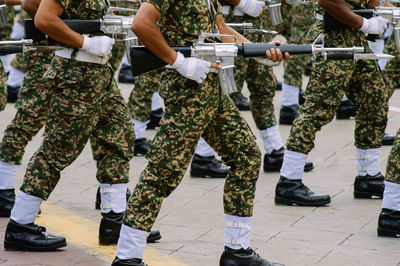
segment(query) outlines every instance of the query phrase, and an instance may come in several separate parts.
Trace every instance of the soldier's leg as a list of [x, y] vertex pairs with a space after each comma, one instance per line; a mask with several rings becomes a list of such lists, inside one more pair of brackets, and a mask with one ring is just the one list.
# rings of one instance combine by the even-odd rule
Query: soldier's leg
[[26, 146], [42, 127], [44, 125], [52, 94], [51, 85], [47, 80], [43, 78], [43, 75], [49, 65], [52, 58], [52, 54], [46, 54], [27, 52], [26, 55], [28, 64], [24, 82], [16, 104], [17, 111], [13, 120], [6, 128], [0, 147], [0, 216], [8, 218], [15, 201], [14, 189], [16, 178]]
[[382, 209], [380, 215], [379, 214], [378, 228], [377, 230], [378, 236], [400, 237], [400, 170], [400, 128], [397, 133], [396, 140], [393, 146], [389, 155], [386, 169], [385, 184], [384, 193], [382, 203]]
[[345, 88], [349, 83], [351, 76], [353, 67], [352, 62], [326, 61], [320, 59], [314, 62], [310, 79], [305, 94], [306, 101], [300, 108], [299, 113], [292, 126], [289, 137], [287, 141], [283, 164], [280, 173], [281, 177], [276, 187], [275, 202], [279, 204], [292, 204], [318, 206], [326, 204], [330, 202], [330, 197], [327, 195], [314, 195], [302, 182], [303, 171], [305, 162], [308, 154], [314, 146], [316, 132], [320, 130], [322, 126], [330, 122], [333, 118], [337, 108], [344, 93], [341, 88]]
[[1, 61], [0, 62], [0, 111], [2, 111], [5, 109], [7, 101], [7, 89], [6, 85], [7, 75], [6, 75], [4, 67]]
[[358, 110], [356, 114], [355, 139], [356, 152], [357, 156], [358, 174], [354, 183], [354, 198], [369, 198], [373, 196], [383, 197], [384, 177], [380, 172], [379, 151], [387, 122], [387, 114], [388, 108], [387, 93], [381, 72], [376, 61], [367, 61], [360, 61], [356, 62], [356, 71], [354, 72], [347, 96], [355, 105]]

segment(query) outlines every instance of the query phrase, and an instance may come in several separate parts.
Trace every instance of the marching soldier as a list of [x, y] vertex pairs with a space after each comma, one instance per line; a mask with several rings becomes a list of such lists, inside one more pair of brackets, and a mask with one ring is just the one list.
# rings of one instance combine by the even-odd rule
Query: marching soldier
[[[325, 61], [320, 57], [314, 62], [311, 75], [305, 95], [306, 100], [292, 126], [287, 143], [283, 165], [280, 172], [281, 176], [276, 187], [275, 200], [277, 204], [318, 206], [327, 204], [331, 201], [329, 195], [316, 195], [302, 183], [303, 169], [307, 155], [313, 147], [316, 132], [332, 120], [345, 92], [358, 109], [356, 117], [355, 142], [358, 166], [358, 173], [354, 185], [354, 197], [359, 198], [382, 197], [384, 185], [384, 176], [380, 173], [379, 156], [379, 149], [386, 125], [388, 108], [386, 91], [384, 81], [376, 61], [370, 60], [363, 60], [355, 62], [342, 60], [332, 61]], [[376, 17], [369, 19], [363, 18], [353, 13], [350, 9], [365, 9], [369, 7], [366, 1], [362, 2], [350, 0], [320, 0], [319, 3], [322, 8], [337, 22], [332, 25], [325, 23], [325, 46], [362, 46], [369, 50], [365, 34], [379, 34], [384, 32], [387, 27], [387, 19]], [[337, 28], [340, 23], [347, 25]]]
[[[231, 99], [221, 94], [218, 76], [209, 72], [211, 68], [219, 68], [219, 66], [203, 60], [191, 57], [185, 58], [181, 53], [177, 53], [169, 46], [181, 46], [194, 43], [202, 32], [214, 32], [217, 26], [220, 33], [236, 36], [239, 43], [248, 41], [226, 25], [221, 16], [221, 7], [216, 0], [192, 0], [188, 1], [162, 0], [146, 0], [141, 6], [133, 24], [132, 29], [142, 43], [172, 67], [162, 73], [160, 93], [164, 100], [166, 111], [158, 132], [146, 156], [149, 164], [142, 173], [129, 201], [118, 243], [117, 255], [112, 265], [145, 265], [142, 261], [146, 238], [160, 210], [162, 201], [178, 186], [186, 170], [201, 135], [231, 168], [226, 180], [224, 195], [226, 246], [221, 259], [221, 265], [275, 265], [259, 257], [250, 247], [250, 227], [255, 186], [260, 166], [260, 152], [255, 142], [255, 138]], [[257, 1], [242, 0], [240, 5], [243, 11], [259, 8]], [[282, 55], [279, 50], [267, 51], [268, 58], [277, 61], [282, 61]], [[198, 86], [185, 87], [185, 78], [196, 81]], [[231, 38], [221, 38], [221, 40], [231, 42]]]

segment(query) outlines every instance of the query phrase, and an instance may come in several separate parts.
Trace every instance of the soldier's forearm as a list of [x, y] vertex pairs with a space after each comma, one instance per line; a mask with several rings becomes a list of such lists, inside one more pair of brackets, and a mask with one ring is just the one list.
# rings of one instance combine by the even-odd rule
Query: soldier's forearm
[[21, 5], [21, 0], [6, 0], [6, 5], [9, 6]]
[[223, 0], [226, 2], [232, 5], [237, 6], [239, 4], [240, 0]]
[[31, 17], [32, 18], [36, 17], [35, 16], [41, 1], [42, 0], [25, 0], [23, 7], [23, 8]]
[[363, 21], [362, 17], [358, 15], [351, 11], [351, 10], [347, 5], [344, 0], [318, 0], [318, 4], [330, 15], [335, 19], [340, 22], [344, 24], [352, 27], [356, 29], [358, 29], [362, 27]]
[[[216, 23], [220, 34], [226, 34], [235, 36], [238, 43], [239, 44], [243, 43], [244, 42], [250, 42], [250, 41], [246, 39], [246, 38], [230, 27], [225, 23], [221, 15], [219, 15], [218, 14]], [[221, 40], [224, 42], [232, 42], [234, 41], [233, 38], [221, 37]]]

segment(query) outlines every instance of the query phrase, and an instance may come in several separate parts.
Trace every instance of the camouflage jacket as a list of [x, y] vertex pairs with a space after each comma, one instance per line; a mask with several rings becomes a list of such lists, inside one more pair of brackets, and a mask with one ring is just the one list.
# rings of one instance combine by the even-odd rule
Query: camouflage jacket
[[182, 46], [196, 41], [200, 33], [209, 32], [215, 32], [216, 23], [216, 17], [218, 14], [222, 14], [222, 8], [218, 1], [219, 0], [210, 0], [211, 6], [211, 13], [210, 11], [207, 0], [188, 0], [184, 1], [180, 0], [146, 0], [143, 2], [148, 2], [154, 5], [160, 12], [162, 16], [159, 22], [160, 29], [169, 46]]

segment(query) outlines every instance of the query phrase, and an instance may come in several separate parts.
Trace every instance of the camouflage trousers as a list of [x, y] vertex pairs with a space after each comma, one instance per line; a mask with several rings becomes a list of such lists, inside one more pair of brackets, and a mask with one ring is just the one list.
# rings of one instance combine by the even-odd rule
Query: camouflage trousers
[[165, 114], [161, 122], [160, 127], [146, 156], [148, 163], [146, 169], [142, 172], [139, 180], [127, 204], [127, 209], [124, 219], [124, 224], [141, 230], [150, 231], [161, 207], [162, 201], [179, 185], [190, 162], [200, 136], [222, 157], [223, 162], [231, 167], [230, 174], [226, 177], [223, 197], [225, 213], [238, 216], [252, 216], [253, 203], [256, 183], [258, 176], [261, 159], [260, 151], [256, 145], [255, 138], [244, 119], [229, 97], [220, 95], [219, 78], [214, 74], [210, 73], [204, 82], [195, 87], [185, 87], [183, 77], [174, 70], [167, 70], [162, 74], [160, 93], [166, 107]]
[[[236, 101], [243, 87], [245, 80], [250, 94], [250, 109], [257, 128], [261, 130], [276, 125], [276, 120], [274, 112], [273, 99], [275, 94], [276, 82], [271, 66], [265, 66], [252, 59], [236, 58], [235, 63], [234, 75], [238, 90], [238, 92], [230, 95], [234, 102]], [[231, 13], [229, 16], [225, 16], [224, 19], [227, 23], [241, 23], [246, 22], [253, 23], [253, 28], [263, 28], [260, 18], [252, 18], [248, 16], [234, 16]], [[267, 42], [263, 35], [248, 35], [244, 36], [253, 42]]]
[[[299, 44], [304, 43], [308, 43], [310, 40], [306, 37], [307, 33], [314, 22], [314, 9], [312, 5], [293, 5], [291, 9], [292, 18], [290, 28], [290, 34], [288, 37], [288, 43], [295, 43]], [[295, 86], [301, 89], [302, 85], [302, 75], [304, 74], [305, 68], [311, 57], [312, 56], [294, 56], [289, 60], [284, 62], [284, 83]]]
[[[332, 120], [344, 94], [353, 102], [358, 109], [355, 120], [356, 124], [355, 129], [355, 147], [362, 149], [367, 149], [380, 147], [387, 121], [388, 101], [384, 81], [381, 73], [376, 61], [370, 60], [362, 60], [354, 62], [349, 60], [340, 60], [324, 61], [318, 57], [313, 66], [310, 79], [305, 94], [306, 103], [300, 108], [299, 113], [292, 126], [287, 143], [287, 149], [293, 151], [308, 154], [314, 146], [315, 133], [320, 130], [322, 126], [328, 123]], [[370, 52], [368, 45], [363, 34], [355, 30], [342, 30], [334, 33], [325, 35], [325, 43], [327, 47], [342, 47], [363, 46], [367, 52]]]
[[128, 103], [128, 107], [130, 111], [131, 117], [137, 120], [142, 121], [146, 121], [150, 119], [151, 110], [152, 98], [153, 93], [158, 91], [160, 86], [161, 73], [165, 69], [161, 68], [160, 69], [154, 70], [150, 72], [137, 77], [134, 87], [130, 95]]
[[49, 108], [51, 99], [53, 92], [43, 75], [47, 69], [53, 57], [53, 53], [25, 52], [27, 70], [25, 74], [24, 81], [20, 91], [16, 105], [17, 111], [13, 120], [6, 128], [0, 147], [0, 161], [20, 165], [24, 154], [26, 145], [38, 132], [43, 126], [45, 122]]
[[0, 111], [4, 110], [6, 106], [7, 100], [7, 88], [6, 84], [7, 78], [4, 67], [0, 59]]
[[127, 108], [114, 80], [112, 68], [55, 57], [44, 76], [52, 91], [43, 142], [29, 162], [21, 190], [28, 194], [47, 199], [60, 178], [60, 172], [77, 158], [90, 138], [94, 158], [97, 162], [97, 179], [102, 183], [127, 183], [129, 179], [129, 161], [133, 157], [134, 137], [133, 127], [131, 123]]
[[394, 38], [394, 34], [392, 34], [392, 35], [387, 41], [385, 44], [385, 51], [383, 52], [390, 54], [395, 55], [395, 59], [389, 60], [383, 71], [384, 76], [387, 89], [388, 93], [388, 98], [390, 98], [400, 82], [400, 55], [395, 43]]
[[390, 153], [388, 159], [385, 178], [388, 181], [400, 184], [400, 173], [399, 168], [400, 170], [400, 128], [397, 133], [394, 145], [393, 145]]

